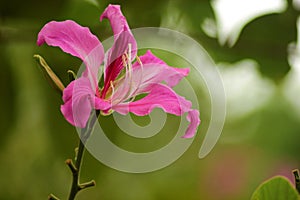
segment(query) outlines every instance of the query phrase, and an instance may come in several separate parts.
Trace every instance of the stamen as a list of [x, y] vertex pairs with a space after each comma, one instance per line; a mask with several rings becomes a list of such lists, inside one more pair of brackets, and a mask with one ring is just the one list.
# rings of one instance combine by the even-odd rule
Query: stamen
[[141, 68], [140, 78], [138, 84], [137, 82], [137, 86], [136, 88], [132, 93], [131, 95], [134, 96], [130, 99], [129, 103], [130, 102], [134, 101], [137, 95], [137, 92], [140, 87], [141, 83], [142, 83], [143, 75], [143, 64], [139, 57], [140, 56], [136, 56], [136, 59], [139, 64], [140, 64]]
[[128, 59], [129, 57], [128, 62], [132, 63], [131, 62], [131, 46], [132, 48], [131, 43], [129, 43], [128, 46], [128, 55], [129, 53]]
[[130, 53], [129, 55], [125, 53], [125, 55], [127, 59], [128, 63], [127, 62], [129, 74], [131, 77], [132, 72], [131, 74], [132, 68], [132, 66], [130, 58]]
[[115, 92], [115, 89], [112, 81], [110, 81], [110, 85], [112, 89], [112, 91], [111, 98], [112, 98]]
[[[122, 54], [122, 59], [123, 65], [125, 69], [125, 71], [124, 80], [129, 82], [129, 86], [127, 91], [124, 91], [123, 95], [122, 93], [122, 97], [119, 97], [118, 100], [115, 101], [116, 104], [121, 102], [125, 100], [128, 100], [131, 95], [132, 97], [132, 90], [134, 82], [133, 80], [132, 73], [132, 65], [131, 61], [132, 57], [131, 56], [132, 46], [129, 42], [127, 52], [124, 52], [123, 56]], [[114, 90], [112, 83], [111, 85], [112, 89]], [[139, 62], [141, 63], [140, 60]]]
[[132, 70], [132, 66], [130, 58], [130, 54], [125, 53], [125, 55], [127, 59], [127, 62], [128, 60], [126, 71], [127, 69], [126, 73], [127, 71], [126, 75], [128, 72], [129, 84], [129, 88], [126, 95], [125, 94], [126, 98], [127, 99], [130, 95], [132, 86], [133, 86]]
[[126, 57], [125, 55], [122, 55], [122, 60], [123, 66], [127, 68]]
[[131, 43], [129, 43], [128, 46], [128, 54], [125, 53], [125, 54], [127, 58], [128, 64], [127, 62], [128, 65], [129, 77], [131, 81], [129, 82], [132, 82], [132, 70], [131, 55]]
[[143, 65], [139, 57], [140, 56], [136, 56], [137, 61], [141, 66], [142, 68], [143, 66]]

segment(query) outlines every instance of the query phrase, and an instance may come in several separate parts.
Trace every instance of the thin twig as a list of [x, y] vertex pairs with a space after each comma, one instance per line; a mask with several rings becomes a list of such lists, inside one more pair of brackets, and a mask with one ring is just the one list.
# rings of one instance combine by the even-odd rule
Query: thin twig
[[75, 160], [75, 164], [74, 165], [71, 159], [67, 159], [66, 163], [69, 167], [71, 170], [73, 177], [72, 184], [68, 200], [74, 200], [77, 193], [81, 190], [90, 187], [95, 186], [95, 182], [94, 180], [84, 183], [80, 184], [79, 177], [82, 160], [84, 154], [85, 148], [85, 144], [91, 133], [96, 120], [97, 120], [97, 115], [93, 115], [89, 121], [87, 127], [82, 129], [81, 131], [78, 148], [77, 151]]
[[48, 200], [59, 200], [59, 198], [52, 194], [51, 193], [48, 197]]
[[68, 200], [74, 200], [75, 197], [79, 190], [79, 175], [81, 164], [82, 159], [84, 151], [84, 145], [81, 140], [80, 140], [78, 148], [78, 152], [76, 157], [75, 166], [74, 166], [70, 164], [68, 165], [70, 168], [72, 172], [73, 176], [71, 191], [70, 192]]
[[296, 188], [299, 194], [300, 194], [300, 182], [299, 171], [300, 170], [297, 169], [293, 170], [293, 173], [294, 175]]

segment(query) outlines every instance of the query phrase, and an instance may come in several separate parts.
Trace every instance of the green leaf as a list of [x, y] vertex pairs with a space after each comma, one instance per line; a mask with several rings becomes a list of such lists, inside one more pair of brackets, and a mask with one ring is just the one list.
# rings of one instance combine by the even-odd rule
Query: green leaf
[[287, 179], [283, 177], [277, 176], [266, 181], [259, 186], [255, 191], [252, 196], [251, 200], [298, 200], [300, 199], [298, 193]]

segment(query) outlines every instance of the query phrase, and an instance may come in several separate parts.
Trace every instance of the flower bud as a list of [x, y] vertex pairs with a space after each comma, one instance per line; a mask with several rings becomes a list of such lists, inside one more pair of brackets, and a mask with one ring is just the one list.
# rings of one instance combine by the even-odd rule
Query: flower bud
[[39, 55], [34, 55], [34, 57], [39, 65], [44, 75], [51, 86], [57, 91], [58, 91], [61, 95], [65, 87], [61, 81], [48, 65], [44, 59], [44, 58]]

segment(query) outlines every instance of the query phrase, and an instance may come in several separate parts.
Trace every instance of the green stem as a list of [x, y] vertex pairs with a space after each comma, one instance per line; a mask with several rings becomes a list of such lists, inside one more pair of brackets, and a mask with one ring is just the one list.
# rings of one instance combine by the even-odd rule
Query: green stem
[[[79, 175], [82, 159], [84, 151], [84, 145], [81, 140], [80, 140], [78, 148], [77, 158], [76, 159], [74, 168], [71, 169], [72, 173], [73, 173], [73, 177], [71, 190], [69, 196], [68, 200], [74, 200], [77, 193], [78, 193], [79, 189]], [[73, 165], [72, 162], [71, 162], [69, 166]]]
[[81, 164], [85, 149], [85, 143], [89, 137], [93, 129], [94, 124], [98, 116], [94, 115], [91, 119], [89, 125], [88, 123], [87, 127], [82, 129], [81, 132], [81, 136], [79, 142], [78, 149], [75, 160], [75, 166], [70, 158], [66, 162], [67, 166], [68, 165], [72, 172], [73, 176], [72, 184], [68, 200], [74, 200], [78, 192], [83, 189], [93, 186], [95, 186], [95, 181], [93, 180], [86, 183], [80, 184], [79, 179]]

